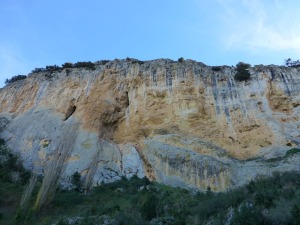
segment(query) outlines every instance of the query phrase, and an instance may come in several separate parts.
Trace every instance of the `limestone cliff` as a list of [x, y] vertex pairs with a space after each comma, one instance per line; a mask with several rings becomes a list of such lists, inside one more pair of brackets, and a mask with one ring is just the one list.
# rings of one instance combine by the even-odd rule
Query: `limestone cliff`
[[66, 180], [76, 171], [81, 172], [83, 180], [91, 168], [91, 163], [96, 161], [96, 170], [93, 176], [93, 183], [110, 182], [125, 176], [129, 177], [135, 174], [141, 177], [145, 175], [152, 179], [172, 185], [204, 189], [209, 186], [216, 191], [243, 184], [259, 174], [268, 174], [275, 170], [300, 170], [299, 153], [287, 158], [283, 157], [289, 149], [299, 146], [300, 138], [300, 68], [289, 68], [277, 66], [257, 66], [250, 68], [251, 81], [239, 82], [234, 81], [235, 68], [226, 66], [215, 68], [190, 60], [180, 62], [164, 59], [143, 62], [132, 59], [125, 60], [101, 61], [95, 63], [96, 70], [81, 68], [64, 69], [60, 71], [32, 73], [24, 80], [15, 82], [0, 90], [0, 137], [6, 140], [10, 148], [20, 155], [26, 167], [42, 173], [45, 165], [63, 140], [64, 129], [73, 124], [80, 124], [78, 135], [61, 180]]

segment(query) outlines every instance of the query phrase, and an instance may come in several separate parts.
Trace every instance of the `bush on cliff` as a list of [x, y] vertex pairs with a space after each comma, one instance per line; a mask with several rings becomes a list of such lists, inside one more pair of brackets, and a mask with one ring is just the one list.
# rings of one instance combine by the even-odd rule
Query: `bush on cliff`
[[36, 68], [31, 71], [33, 73], [45, 72], [47, 70], [44, 68]]
[[71, 182], [74, 187], [75, 187], [75, 191], [77, 191], [82, 192], [82, 188], [81, 175], [77, 170], [71, 177]]
[[74, 68], [73, 63], [67, 62], [63, 64], [62, 65], [63, 70], [64, 69], [69, 68], [73, 68], [73, 66]]
[[63, 69], [78, 68], [84, 68], [90, 70], [95, 70], [95, 64], [89, 61], [87, 62], [78, 62], [74, 64], [69, 62], [64, 63], [61, 67], [56, 65], [47, 66], [44, 68], [35, 68], [33, 71], [32, 69], [32, 73], [46, 72], [50, 72], [59, 71]]
[[46, 70], [51, 72], [56, 71], [62, 70], [60, 69], [62, 68], [56, 65], [52, 65], [50, 66], [46, 66]]
[[17, 81], [20, 80], [26, 79], [27, 76], [25, 75], [18, 75], [14, 76], [12, 78], [8, 79], [6, 79], [5, 84], [7, 85]]
[[179, 57], [181, 58], [178, 58], [178, 62], [183, 63], [184, 62], [184, 58], [183, 57]]
[[212, 71], [218, 72], [222, 70], [222, 67], [220, 66], [214, 66], [210, 69], [212, 69]]
[[300, 60], [296, 60], [294, 61], [290, 58], [286, 59], [285, 60], [285, 65], [288, 67], [300, 67]]
[[235, 80], [238, 81], [245, 81], [250, 79], [250, 76], [249, 69], [251, 65], [246, 63], [240, 62], [236, 65], [236, 71], [237, 71], [234, 77]]
[[74, 68], [85, 68], [89, 70], [95, 70], [95, 66], [94, 63], [93, 63], [89, 61], [87, 62], [78, 62], [74, 64]]

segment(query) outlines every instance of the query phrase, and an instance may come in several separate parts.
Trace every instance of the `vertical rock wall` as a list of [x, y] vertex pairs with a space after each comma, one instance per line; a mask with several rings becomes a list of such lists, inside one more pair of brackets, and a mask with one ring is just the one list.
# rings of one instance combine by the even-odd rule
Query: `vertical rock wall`
[[[68, 161], [63, 179], [67, 181], [72, 173], [79, 171], [83, 177], [88, 173], [92, 159], [97, 155], [97, 170], [94, 176], [94, 184], [113, 181], [125, 175], [129, 177], [136, 173], [141, 177], [145, 175], [162, 182], [183, 186], [203, 188], [209, 184], [215, 190], [223, 190], [236, 184], [241, 184], [244, 178], [236, 170], [246, 159], [264, 159], [284, 156], [288, 149], [299, 146], [300, 136], [299, 128], [300, 98], [300, 69], [274, 66], [255, 66], [250, 69], [251, 81], [239, 82], [234, 81], [235, 68], [226, 66], [219, 67], [218, 71], [201, 63], [189, 60], [180, 63], [164, 59], [143, 62], [131, 59], [105, 62], [96, 62], [96, 70], [80, 68], [50, 72], [42, 72], [29, 75], [27, 79], [16, 82], [0, 90], [0, 137], [5, 139], [10, 147], [20, 155], [28, 168], [42, 172], [45, 164], [49, 160], [61, 140], [63, 128], [68, 125], [80, 123], [79, 133], [75, 146]], [[258, 171], [251, 173], [250, 178], [256, 175]], [[258, 161], [256, 165], [267, 165]], [[99, 142], [104, 143], [99, 149]]]

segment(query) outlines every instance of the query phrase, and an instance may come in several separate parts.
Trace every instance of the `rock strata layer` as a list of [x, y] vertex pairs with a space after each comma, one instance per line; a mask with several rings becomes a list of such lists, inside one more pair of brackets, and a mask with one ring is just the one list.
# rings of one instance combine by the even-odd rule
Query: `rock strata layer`
[[67, 142], [64, 133], [67, 128], [72, 129], [76, 123], [76, 140], [72, 145], [72, 150], [67, 160], [62, 178], [62, 183], [68, 183], [72, 174], [77, 171], [81, 173], [83, 180], [92, 173], [92, 180], [94, 185], [117, 180], [123, 176], [130, 177], [136, 174], [140, 177], [146, 176], [157, 181], [176, 186], [205, 189], [209, 186], [214, 190], [218, 191], [241, 185], [260, 174], [269, 174], [273, 171], [300, 170], [299, 153], [285, 158], [286, 153], [289, 149], [299, 147], [300, 137], [300, 68], [289, 68], [277, 66], [256, 66], [250, 68], [251, 80], [240, 82], [234, 81], [235, 68], [227, 66], [211, 67], [195, 61], [187, 60], [180, 62], [164, 59], [143, 62], [132, 59], [125, 60], [101, 61], [95, 63], [95, 71], [82, 68], [62, 69], [61, 71], [32, 73], [24, 80], [18, 81], [0, 89], [0, 137], [6, 140], [9, 147], [19, 154], [27, 168], [43, 173], [44, 167], [58, 149], [62, 142]]

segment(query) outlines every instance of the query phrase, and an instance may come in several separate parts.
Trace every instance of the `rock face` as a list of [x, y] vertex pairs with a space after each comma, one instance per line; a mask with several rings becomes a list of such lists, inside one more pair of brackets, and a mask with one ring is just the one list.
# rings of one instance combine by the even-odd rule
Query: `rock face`
[[210, 67], [198, 62], [187, 60], [180, 62], [164, 59], [143, 62], [132, 59], [127, 60], [101, 61], [95, 63], [96, 70], [80, 68], [64, 69], [60, 71], [32, 73], [27, 79], [19, 81], [0, 89], [0, 137], [6, 140], [9, 147], [21, 156], [26, 167], [41, 173], [61, 142], [66, 142], [63, 133], [66, 128], [78, 123], [77, 137], [67, 161], [61, 181], [67, 181], [74, 172], [80, 172], [84, 180], [93, 169], [93, 184], [97, 185], [103, 182], [111, 182], [125, 176], [130, 177], [135, 174], [141, 177], [145, 176], [167, 184], [178, 186], [205, 189], [209, 186], [216, 191], [223, 190], [243, 184], [260, 174], [268, 174], [273, 171], [300, 170], [299, 153], [285, 159], [286, 152], [293, 147], [299, 147], [300, 137], [300, 68], [290, 68], [275, 66], [257, 66], [250, 68], [251, 81], [239, 82], [234, 81], [235, 68], [226, 66], [218, 67]]

